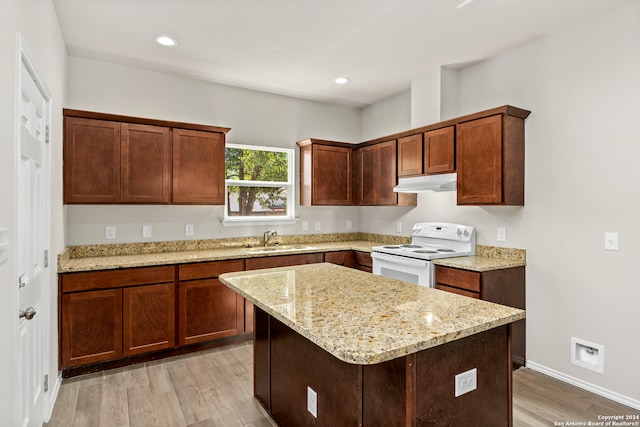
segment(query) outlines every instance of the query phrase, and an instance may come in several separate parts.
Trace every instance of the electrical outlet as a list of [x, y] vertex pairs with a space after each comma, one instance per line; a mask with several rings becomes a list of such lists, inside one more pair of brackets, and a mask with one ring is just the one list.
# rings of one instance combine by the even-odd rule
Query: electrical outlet
[[399, 221], [397, 221], [395, 225], [395, 229], [396, 233], [401, 233], [402, 231], [402, 223]]
[[142, 237], [145, 238], [151, 238], [152, 236], [152, 226], [150, 225], [144, 225], [142, 228]]
[[105, 231], [105, 239], [112, 240], [116, 238], [116, 227], [114, 226], [106, 226]]
[[194, 232], [194, 228], [193, 224], [185, 224], [185, 236], [193, 236]]
[[351, 230], [352, 228], [352, 220], [347, 220], [346, 223], [346, 228], [347, 230]]
[[308, 221], [302, 221], [302, 231], [308, 231], [309, 229], [309, 225]]
[[307, 408], [308, 412], [316, 418], [317, 418], [317, 394], [312, 388], [308, 387], [307, 388]]
[[619, 236], [617, 232], [605, 232], [604, 238], [605, 240], [604, 244], [604, 248], [605, 250], [609, 250], [618, 251], [619, 249]]
[[474, 368], [465, 372], [455, 375], [455, 397], [458, 397], [462, 395], [477, 389], [477, 368]]
[[321, 221], [315, 221], [315, 231], [321, 231]]
[[506, 240], [506, 228], [502, 227], [498, 227], [497, 230], [497, 241], [505, 242]]

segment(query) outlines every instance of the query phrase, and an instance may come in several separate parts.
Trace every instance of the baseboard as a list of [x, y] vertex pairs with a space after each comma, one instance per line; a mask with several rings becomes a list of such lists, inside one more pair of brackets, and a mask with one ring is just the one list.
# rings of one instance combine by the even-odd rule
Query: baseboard
[[61, 386], [62, 378], [62, 372], [57, 372], [56, 379], [52, 387], [50, 386], [49, 399], [48, 406], [45, 410], [44, 417], [44, 423], [50, 421], [58, 395]]
[[635, 409], [640, 410], [640, 401], [587, 382], [536, 363], [527, 360], [526, 367], [538, 372], [575, 386], [603, 397], [617, 402]]

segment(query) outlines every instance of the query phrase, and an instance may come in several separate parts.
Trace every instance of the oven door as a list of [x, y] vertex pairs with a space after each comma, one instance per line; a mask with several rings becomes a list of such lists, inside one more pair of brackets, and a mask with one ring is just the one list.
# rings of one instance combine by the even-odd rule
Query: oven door
[[372, 269], [373, 274], [404, 281], [427, 287], [434, 287], [433, 269], [433, 264], [427, 260], [423, 260], [377, 252], [371, 254], [373, 260]]

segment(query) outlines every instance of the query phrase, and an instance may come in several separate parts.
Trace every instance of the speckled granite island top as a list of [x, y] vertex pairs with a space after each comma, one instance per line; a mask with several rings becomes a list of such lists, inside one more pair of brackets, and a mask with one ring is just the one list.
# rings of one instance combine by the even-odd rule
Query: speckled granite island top
[[258, 307], [339, 359], [348, 363], [364, 365], [375, 364], [433, 347], [516, 321], [525, 318], [525, 311], [386, 278], [331, 264], [324, 263], [299, 266], [223, 274], [219, 279], [226, 285], [254, 303]]

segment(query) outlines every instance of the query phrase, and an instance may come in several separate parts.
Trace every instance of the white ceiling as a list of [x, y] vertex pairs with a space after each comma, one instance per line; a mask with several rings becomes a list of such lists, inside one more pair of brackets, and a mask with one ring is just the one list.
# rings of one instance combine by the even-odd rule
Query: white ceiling
[[[165, 71], [213, 82], [352, 106], [364, 106], [408, 89], [413, 78], [442, 65], [459, 66], [484, 59], [582, 20], [590, 19], [631, 0], [475, 0], [458, 9], [463, 0], [53, 0], [69, 55], [95, 59]], [[164, 34], [177, 38], [179, 45], [170, 48], [157, 45], [153, 38]], [[337, 85], [332, 81], [339, 76], [348, 76], [352, 81], [346, 85]]]

